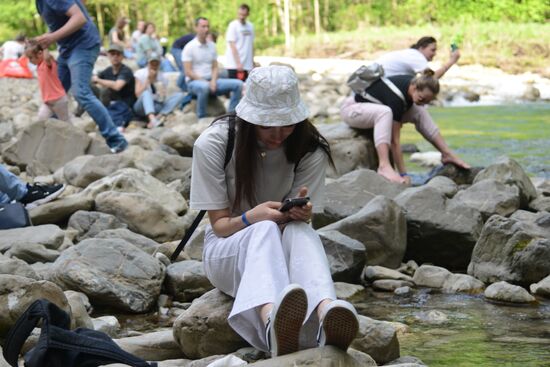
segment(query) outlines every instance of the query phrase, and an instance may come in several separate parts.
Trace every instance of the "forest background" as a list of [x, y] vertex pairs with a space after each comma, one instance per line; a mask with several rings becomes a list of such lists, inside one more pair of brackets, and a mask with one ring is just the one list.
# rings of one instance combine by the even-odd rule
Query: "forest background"
[[[251, 11], [249, 20], [254, 23], [256, 31], [255, 54], [293, 57], [374, 59], [380, 52], [407, 47], [423, 35], [434, 35], [439, 41], [440, 47], [457, 43], [462, 51], [461, 63], [468, 64], [475, 63], [498, 67], [508, 72], [516, 73], [530, 71], [550, 77], [550, 0], [291, 0], [248, 0]], [[199, 15], [209, 18], [212, 30], [219, 34], [218, 47], [220, 52], [225, 49], [224, 34], [228, 23], [235, 18], [237, 7], [244, 1], [236, 0], [86, 0], [86, 4], [102, 35], [106, 34], [119, 16], [127, 16], [132, 21], [127, 30], [129, 35], [139, 19], [155, 22], [159, 36], [169, 38], [168, 47], [175, 38], [192, 31], [194, 19]], [[5, 41], [22, 32], [31, 37], [47, 30], [36, 11], [34, 0], [0, 0], [0, 41]], [[438, 57], [447, 58], [447, 52], [441, 52]]]

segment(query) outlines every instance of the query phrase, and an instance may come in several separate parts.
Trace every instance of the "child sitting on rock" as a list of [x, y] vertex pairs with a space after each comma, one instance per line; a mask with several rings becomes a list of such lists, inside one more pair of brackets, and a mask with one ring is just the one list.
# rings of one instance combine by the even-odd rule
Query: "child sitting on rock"
[[41, 47], [38, 43], [31, 41], [27, 45], [25, 49], [25, 54], [33, 64], [37, 65], [37, 75], [43, 103], [39, 109], [38, 116], [38, 121], [44, 121], [55, 115], [57, 119], [70, 122], [68, 103], [68, 99], [64, 89], [58, 76], [58, 72], [57, 63], [54, 57], [46, 50]]

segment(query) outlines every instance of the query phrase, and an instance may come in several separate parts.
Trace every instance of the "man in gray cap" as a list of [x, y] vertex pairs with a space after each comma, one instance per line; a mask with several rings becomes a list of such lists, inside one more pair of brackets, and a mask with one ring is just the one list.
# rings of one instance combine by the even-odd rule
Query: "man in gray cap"
[[136, 71], [134, 75], [136, 82], [135, 94], [137, 98], [133, 108], [136, 115], [140, 117], [146, 117], [148, 121], [147, 128], [153, 128], [161, 125], [163, 116], [169, 114], [179, 105], [185, 97], [185, 93], [177, 92], [172, 95], [167, 97], [168, 80], [164, 75], [160, 69], [161, 58], [159, 54], [153, 52], [148, 58], [148, 62], [145, 67]]

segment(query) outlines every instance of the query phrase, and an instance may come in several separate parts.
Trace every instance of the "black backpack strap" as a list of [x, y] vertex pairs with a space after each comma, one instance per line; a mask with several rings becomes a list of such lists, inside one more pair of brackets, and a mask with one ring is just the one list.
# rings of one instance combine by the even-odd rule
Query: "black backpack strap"
[[[226, 147], [224, 166], [224, 170], [229, 163], [232, 157], [235, 141], [235, 130], [236, 114], [232, 113], [217, 117], [212, 123], [212, 124], [226, 117], [228, 118], [228, 141]], [[190, 227], [186, 231], [182, 239], [170, 257], [171, 261], [175, 261], [196, 229], [206, 213], [206, 210], [201, 210], [194, 220]]]

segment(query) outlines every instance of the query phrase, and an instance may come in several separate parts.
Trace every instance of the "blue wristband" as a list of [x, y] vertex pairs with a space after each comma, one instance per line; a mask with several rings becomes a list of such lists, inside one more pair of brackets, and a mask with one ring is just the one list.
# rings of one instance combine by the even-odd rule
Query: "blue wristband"
[[250, 226], [252, 224], [247, 220], [246, 216], [246, 212], [242, 212], [244, 213], [241, 216], [242, 221], [246, 226]]
[[410, 176], [406, 173], [400, 173], [400, 176], [403, 177]]

